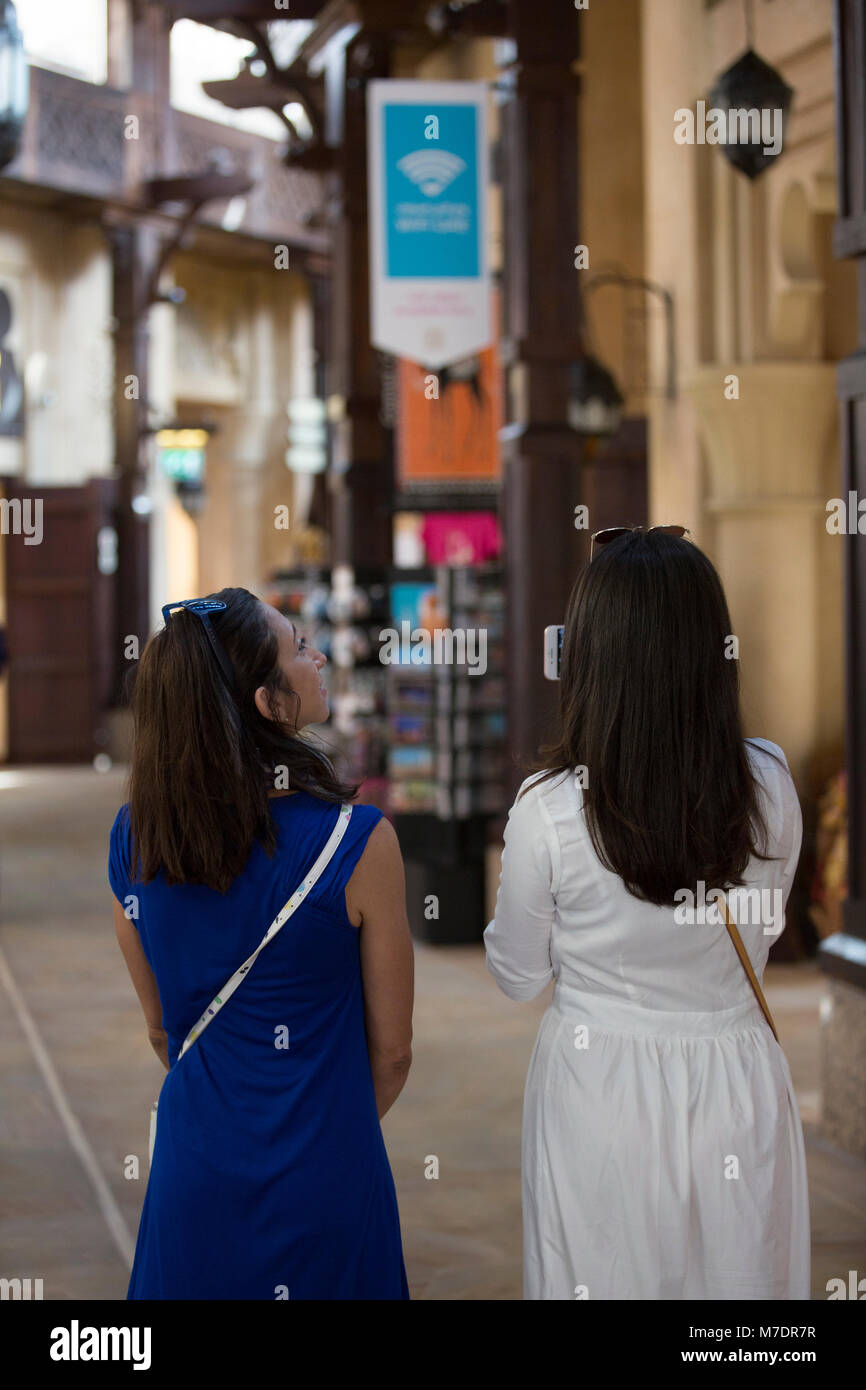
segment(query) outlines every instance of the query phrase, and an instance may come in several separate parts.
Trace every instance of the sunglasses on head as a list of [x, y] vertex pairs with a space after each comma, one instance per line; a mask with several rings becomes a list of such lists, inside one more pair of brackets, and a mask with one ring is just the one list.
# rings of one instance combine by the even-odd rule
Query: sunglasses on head
[[[645, 529], [637, 526], [624, 526], [603, 529], [593, 534], [591, 538], [590, 563], [592, 561], [594, 547], [604, 545], [624, 535]], [[646, 533], [657, 531], [682, 538], [691, 534], [686, 527], [678, 525], [659, 525], [648, 528]]]
[[219, 642], [209, 618], [209, 613], [226, 610], [227, 605], [224, 601], [205, 599], [195, 599], [169, 603], [162, 607], [162, 617], [167, 628], [172, 611], [179, 609], [184, 609], [200, 618], [225, 680], [231, 690], [236, 691], [237, 687], [233, 669], [223, 648]]

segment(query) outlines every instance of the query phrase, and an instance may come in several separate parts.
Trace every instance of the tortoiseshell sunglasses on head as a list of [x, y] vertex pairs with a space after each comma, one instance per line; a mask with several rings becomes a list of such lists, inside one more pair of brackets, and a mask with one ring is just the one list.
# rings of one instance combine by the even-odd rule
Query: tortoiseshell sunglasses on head
[[[637, 526], [624, 526], [603, 529], [593, 534], [591, 538], [590, 563], [592, 561], [595, 544], [601, 546], [632, 532], [644, 530], [644, 528]], [[678, 525], [659, 525], [648, 528], [646, 533], [658, 531], [682, 538], [691, 534], [686, 527]]]

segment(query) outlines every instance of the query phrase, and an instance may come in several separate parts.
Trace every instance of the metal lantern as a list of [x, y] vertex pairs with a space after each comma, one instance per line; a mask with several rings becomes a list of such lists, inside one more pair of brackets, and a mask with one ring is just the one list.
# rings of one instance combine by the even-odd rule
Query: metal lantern
[[[774, 162], [783, 149], [784, 134], [793, 93], [779, 73], [750, 49], [717, 79], [707, 99], [707, 106], [724, 113], [727, 139], [719, 142], [726, 160], [752, 180]], [[774, 127], [777, 119], [779, 123], [779, 151], [772, 151], [767, 138], [769, 123]], [[749, 139], [741, 138], [744, 132], [748, 132]]]
[[204, 511], [207, 501], [207, 491], [205, 485], [202, 481], [187, 481], [179, 479], [174, 482], [175, 494], [182, 508], [191, 519], [196, 519]]
[[25, 54], [24, 43], [13, 0], [0, 0], [0, 170], [14, 161], [20, 151], [29, 98], [29, 69]]
[[622, 419], [624, 399], [611, 373], [592, 355], [571, 363], [569, 370], [570, 379], [567, 412], [569, 424], [581, 434], [604, 436], [615, 434]]

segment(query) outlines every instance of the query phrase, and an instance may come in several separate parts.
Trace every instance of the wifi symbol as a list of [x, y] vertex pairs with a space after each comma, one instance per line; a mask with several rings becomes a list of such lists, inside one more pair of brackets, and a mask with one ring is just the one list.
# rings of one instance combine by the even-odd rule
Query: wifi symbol
[[432, 149], [422, 149], [405, 155], [397, 163], [397, 167], [427, 196], [432, 198], [441, 193], [467, 166], [462, 159], [450, 152]]

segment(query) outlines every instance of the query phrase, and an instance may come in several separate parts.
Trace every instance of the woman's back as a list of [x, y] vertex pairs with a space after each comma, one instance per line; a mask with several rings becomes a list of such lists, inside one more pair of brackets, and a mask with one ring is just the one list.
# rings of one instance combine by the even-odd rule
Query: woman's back
[[[677, 907], [656, 907], [629, 894], [621, 878], [604, 868], [593, 850], [581, 808], [581, 790], [576, 774], [540, 784], [538, 794], [545, 804], [536, 811], [543, 823], [552, 822], [551, 843], [560, 868], [552, 886], [558, 905], [551, 938], [551, 959], [562, 986], [617, 996], [631, 1003], [658, 1010], [716, 1011], [754, 1002], [751, 987], [725, 928], [710, 899], [702, 912], [700, 890], [691, 884]], [[766, 790], [763, 800], [768, 828], [767, 862], [753, 857], [745, 873], [743, 890], [727, 893], [727, 902], [760, 980], [771, 945], [783, 926], [783, 909], [800, 851], [802, 821], [796, 792], [781, 750], [765, 741], [747, 744], [752, 765]]]
[[[524, 1292], [529, 1299], [610, 1299], [805, 1298], [809, 1297], [809, 1224], [804, 1147], [788, 1065], [764, 1018], [723, 920], [700, 922], [700, 911], [655, 906], [629, 895], [621, 878], [603, 867], [590, 841], [575, 773], [534, 784], [510, 811], [496, 913], [484, 934], [489, 968], [507, 995], [530, 999], [555, 977], [553, 1001], [543, 1018], [528, 1069], [523, 1118]], [[799, 805], [781, 750], [760, 740], [748, 753], [760, 781], [772, 860], [751, 859], [744, 878], [764, 910], [748, 917], [730, 891], [726, 898], [759, 979], [776, 935], [799, 855], [802, 826]]]
[[[276, 854], [270, 859], [256, 842], [244, 871], [225, 894], [195, 883], [168, 885], [162, 872], [150, 884], [129, 883], [128, 808], [121, 808], [112, 831], [108, 874], [116, 896], [131, 894], [137, 899], [137, 926], [148, 961], [157, 978], [172, 1063], [186, 1035], [223, 984], [259, 944], [268, 927], [318, 857], [336, 822], [340, 807], [303, 792], [271, 798], [271, 812], [280, 830]], [[356, 805], [341, 843], [321, 878], [286, 926], [260, 956], [239, 992], [220, 1035], [243, 1034], [246, 1024], [271, 1008], [275, 991], [279, 1008], [299, 1013], [313, 1005], [326, 1008], [358, 954], [358, 932], [346, 914], [345, 887], [382, 813], [373, 806]], [[213, 1045], [214, 1022], [207, 1031]]]
[[128, 813], [123, 807], [112, 829], [109, 874], [116, 897], [132, 905], [145, 953], [159, 987], [171, 1066], [160, 1096], [157, 1136], [129, 1296], [133, 1298], [398, 1298], [407, 1296], [393, 1185], [381, 1134], [366, 1044], [359, 933], [346, 912], [345, 887], [382, 812], [355, 804], [345, 835], [322, 876], [196, 1042], [178, 1059], [184, 1037], [226, 981], [260, 943], [269, 925], [309, 871], [331, 834], [340, 806], [302, 791], [270, 801], [278, 832], [272, 859], [257, 843], [226, 895], [197, 884], [167, 884], [163, 872], [147, 884], [131, 883]]
[[[491, 968], [497, 974], [497, 942], [508, 936], [508, 916], [517, 901], [508, 885], [524, 885], [521, 911], [539, 911], [553, 893], [557, 908], [551, 924], [549, 965], [539, 936], [535, 958], [527, 958], [524, 967], [538, 978], [536, 993], [555, 973], [561, 991], [574, 989], [658, 1010], [716, 1011], [754, 1002], [753, 992], [726, 930], [723, 916], [719, 922], [710, 896], [702, 918], [700, 894], [683, 899], [679, 906], [659, 907], [630, 895], [620, 877], [603, 867], [592, 846], [583, 813], [579, 775], [575, 772], [544, 781], [528, 778], [530, 789], [513, 807], [506, 834], [507, 882], [496, 912], [496, 929], [486, 940]], [[802, 823], [796, 792], [780, 748], [763, 740], [748, 742], [750, 760], [766, 792], [761, 795], [768, 826], [767, 862], [753, 857], [746, 871], [744, 889], [726, 897], [759, 979], [783, 922], [782, 909], [799, 857]], [[548, 884], [540, 881], [539, 861], [549, 870]], [[539, 890], [533, 907], [532, 884]], [[524, 988], [515, 998], [531, 997]]]
[[[796, 795], [781, 750], [761, 741], [744, 741], [731, 617], [718, 572], [681, 527], [612, 528], [593, 537], [589, 563], [576, 578], [563, 623], [559, 728], [543, 753], [542, 772], [509, 812], [495, 916], [484, 933], [489, 967], [506, 995], [531, 1000], [555, 977], [552, 1003], [542, 1019], [526, 1078], [522, 1150], [525, 1294], [527, 1298], [658, 1299], [809, 1297], [809, 1211], [803, 1136], [788, 1066], [743, 961], [761, 976], [796, 869], [802, 831]], [[740, 930], [747, 955], [742, 960], [727, 928], [726, 909]]]

